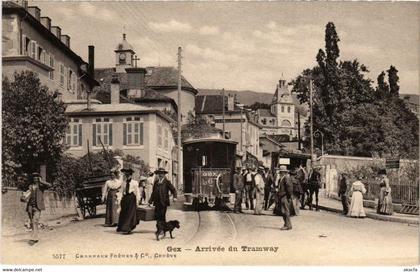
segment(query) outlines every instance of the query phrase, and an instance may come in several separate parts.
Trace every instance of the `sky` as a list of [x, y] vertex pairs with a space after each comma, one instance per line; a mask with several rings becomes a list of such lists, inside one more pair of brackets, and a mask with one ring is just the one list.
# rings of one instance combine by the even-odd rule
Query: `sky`
[[140, 60], [138, 66], [177, 66], [177, 47], [182, 46], [182, 71], [187, 80], [196, 88], [223, 88], [231, 90], [249, 90], [272, 93], [279, 79], [283, 78], [289, 81], [301, 73], [303, 69], [313, 67], [316, 63], [315, 58], [319, 49], [325, 47], [324, 36], [326, 24], [331, 21], [335, 24], [340, 40], [340, 60], [351, 60], [356, 58], [368, 67], [369, 71], [368, 77], [375, 81], [379, 73], [394, 65], [399, 71], [401, 93], [419, 93], [420, 41], [420, 4], [415, 2], [408, 3], [352, 2], [189, 2], [94, 2], [30, 1], [30, 5], [35, 5], [41, 8], [41, 16], [49, 16], [52, 20], [52, 24], [60, 26], [63, 33], [71, 36], [71, 48], [87, 61], [88, 45], [95, 45], [95, 68], [115, 67], [115, 48], [122, 39], [123, 28], [127, 35], [127, 40], [134, 48]]

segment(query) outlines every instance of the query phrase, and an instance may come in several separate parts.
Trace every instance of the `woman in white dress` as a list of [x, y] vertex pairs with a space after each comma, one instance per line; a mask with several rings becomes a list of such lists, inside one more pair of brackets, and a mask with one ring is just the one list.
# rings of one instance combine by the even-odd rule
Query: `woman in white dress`
[[119, 191], [121, 187], [122, 182], [119, 171], [116, 167], [111, 170], [112, 179], [106, 181], [102, 191], [102, 202], [106, 204], [105, 227], [113, 227], [117, 225], [119, 216], [118, 212], [119, 208]]
[[351, 198], [351, 202], [348, 214], [351, 217], [362, 218], [366, 217], [366, 214], [363, 205], [363, 196], [366, 192], [366, 190], [364, 184], [359, 180], [358, 180], [353, 183], [351, 187], [350, 192], [352, 194]]

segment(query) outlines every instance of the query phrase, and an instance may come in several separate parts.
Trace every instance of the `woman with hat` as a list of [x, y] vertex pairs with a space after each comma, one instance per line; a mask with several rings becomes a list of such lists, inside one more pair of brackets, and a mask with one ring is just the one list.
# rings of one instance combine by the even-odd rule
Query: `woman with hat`
[[134, 171], [130, 168], [125, 168], [120, 171], [124, 174], [124, 180], [122, 184], [121, 189], [123, 196], [121, 200], [121, 211], [119, 217], [118, 223], [117, 232], [122, 232], [125, 234], [129, 234], [137, 225], [139, 221], [136, 214], [137, 212], [137, 204], [140, 200], [139, 182], [132, 179], [132, 175]]
[[389, 180], [387, 176], [386, 169], [382, 169], [378, 171], [380, 182], [380, 189], [378, 202], [377, 211], [378, 214], [392, 215], [393, 213], [393, 209], [391, 191]]
[[102, 202], [106, 204], [105, 225], [107, 227], [113, 227], [117, 225], [118, 221], [118, 215], [119, 199], [118, 194], [121, 187], [122, 182], [118, 168], [115, 167], [111, 169], [111, 179], [106, 181], [102, 191]]
[[366, 192], [365, 185], [361, 182], [362, 176], [359, 176], [359, 179], [352, 183], [350, 191], [351, 195], [351, 202], [348, 214], [348, 216], [358, 218], [362, 218], [366, 217], [366, 214], [363, 205], [363, 196]]
[[149, 200], [149, 204], [154, 204], [155, 208], [155, 219], [157, 220], [157, 224], [164, 222], [166, 222], [166, 214], [167, 208], [170, 204], [169, 197], [169, 192], [171, 192], [175, 201], [176, 201], [177, 195], [176, 189], [174, 187], [171, 183], [165, 176], [167, 172], [165, 169], [160, 167], [154, 172], [158, 176], [155, 180], [153, 187], [152, 194]]

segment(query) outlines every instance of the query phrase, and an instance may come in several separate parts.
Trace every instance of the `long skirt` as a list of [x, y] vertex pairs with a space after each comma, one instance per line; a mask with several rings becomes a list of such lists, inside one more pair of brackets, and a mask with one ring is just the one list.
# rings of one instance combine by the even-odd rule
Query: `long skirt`
[[105, 226], [112, 226], [118, 223], [118, 207], [117, 190], [115, 189], [110, 189], [107, 194], [106, 203], [106, 205]]
[[382, 187], [380, 191], [379, 196], [377, 212], [380, 214], [392, 215], [393, 213], [392, 197], [390, 192], [386, 192], [386, 187]]
[[121, 201], [121, 210], [119, 218], [117, 231], [120, 232], [129, 232], [133, 230], [136, 226], [138, 223], [136, 212], [137, 208], [137, 201], [136, 197], [134, 193], [129, 193], [131, 194], [124, 195]]
[[354, 191], [352, 195], [351, 202], [348, 214], [348, 216], [353, 217], [366, 217], [366, 215], [365, 211], [363, 207], [363, 196], [361, 192], [359, 191]]

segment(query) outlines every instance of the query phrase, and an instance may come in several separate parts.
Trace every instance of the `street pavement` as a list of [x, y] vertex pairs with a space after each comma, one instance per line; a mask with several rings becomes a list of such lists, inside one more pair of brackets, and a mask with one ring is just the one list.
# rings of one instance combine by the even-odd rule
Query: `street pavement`
[[266, 211], [264, 215], [257, 216], [246, 210], [244, 215], [227, 212], [209, 211], [182, 211], [182, 202], [177, 202], [167, 213], [168, 220], [178, 219], [181, 223], [181, 228], [174, 231], [175, 240], [167, 237], [160, 241], [155, 240], [155, 221], [141, 222], [132, 235], [123, 235], [115, 232], [115, 228], [105, 228], [103, 216], [54, 226], [51, 230], [42, 231], [41, 241], [32, 247], [27, 244], [29, 237], [28, 233], [9, 234], [2, 237], [2, 263], [22, 264], [27, 263], [58, 264], [191, 264], [272, 265], [396, 265], [411, 266], [418, 263], [418, 225], [380, 221], [367, 218], [363, 219], [353, 219], [332, 212], [302, 210], [300, 216], [292, 217], [293, 231], [279, 231], [283, 224], [282, 217], [272, 216], [272, 211]]

